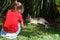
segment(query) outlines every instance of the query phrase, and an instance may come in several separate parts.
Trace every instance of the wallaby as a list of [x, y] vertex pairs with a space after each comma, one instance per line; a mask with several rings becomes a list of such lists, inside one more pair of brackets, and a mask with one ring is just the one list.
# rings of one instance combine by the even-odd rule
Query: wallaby
[[43, 24], [45, 27], [45, 29], [48, 28], [48, 24], [49, 25], [48, 21], [47, 21], [43, 18], [42, 17], [36, 18], [32, 18], [31, 16], [27, 19], [29, 25], [30, 24]]

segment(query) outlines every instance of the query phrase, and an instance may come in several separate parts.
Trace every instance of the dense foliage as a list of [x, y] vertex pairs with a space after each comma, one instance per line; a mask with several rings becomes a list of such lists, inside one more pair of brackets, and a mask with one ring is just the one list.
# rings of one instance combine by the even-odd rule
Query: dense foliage
[[[57, 15], [58, 17], [59, 14], [57, 10], [56, 12], [57, 8], [56, 5], [60, 5], [60, 1], [58, 0], [16, 0], [23, 3], [25, 7], [25, 11], [23, 15], [24, 15], [24, 17], [28, 16], [26, 15], [29, 14], [33, 17], [36, 17], [41, 16], [49, 20], [52, 19], [52, 20], [55, 19]], [[0, 15], [3, 14], [1, 15], [5, 15], [5, 14], [9, 7], [11, 7], [11, 6], [14, 1], [15, 0], [0, 0]], [[54, 13], [54, 14], [53, 15], [53, 13]], [[52, 18], [53, 16], [53, 19]]]

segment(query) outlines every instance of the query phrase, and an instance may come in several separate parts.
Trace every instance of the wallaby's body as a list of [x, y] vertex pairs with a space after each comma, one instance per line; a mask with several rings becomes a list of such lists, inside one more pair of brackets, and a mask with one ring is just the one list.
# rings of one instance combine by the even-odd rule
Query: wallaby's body
[[45, 26], [45, 28], [48, 28], [49, 23], [43, 18], [41, 17], [39, 18], [31, 18], [29, 19], [29, 23], [27, 24], [41, 24]]

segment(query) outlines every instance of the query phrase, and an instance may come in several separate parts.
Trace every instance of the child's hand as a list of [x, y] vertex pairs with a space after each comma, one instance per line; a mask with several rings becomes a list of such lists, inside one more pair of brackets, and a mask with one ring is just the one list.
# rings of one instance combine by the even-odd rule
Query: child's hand
[[24, 28], [25, 28], [25, 24], [24, 26], [23, 22], [21, 22], [21, 27]]
[[25, 28], [26, 28], [26, 26], [22, 27]]
[[22, 26], [22, 28], [26, 28], [26, 26]]

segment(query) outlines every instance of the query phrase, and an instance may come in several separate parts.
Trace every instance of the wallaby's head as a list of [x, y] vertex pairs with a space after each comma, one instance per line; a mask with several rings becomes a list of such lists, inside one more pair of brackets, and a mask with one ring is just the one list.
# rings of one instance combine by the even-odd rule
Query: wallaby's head
[[26, 22], [30, 22], [30, 20], [34, 19], [28, 14], [26, 18]]

